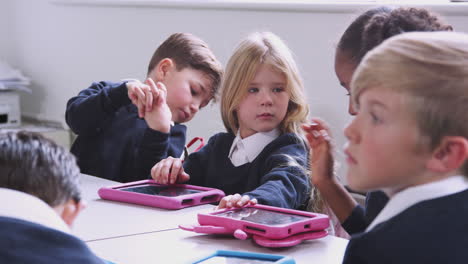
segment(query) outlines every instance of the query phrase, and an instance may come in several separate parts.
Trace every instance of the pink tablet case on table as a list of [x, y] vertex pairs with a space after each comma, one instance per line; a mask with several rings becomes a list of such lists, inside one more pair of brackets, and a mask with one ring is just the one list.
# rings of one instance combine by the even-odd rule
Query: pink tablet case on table
[[246, 239], [251, 237], [257, 244], [267, 247], [287, 247], [296, 245], [305, 240], [315, 239], [323, 237], [328, 234], [326, 230], [329, 226], [329, 219], [327, 215], [262, 205], [251, 205], [241, 208], [235, 208], [225, 209], [205, 214], [198, 214], [198, 219], [199, 225], [191, 226], [180, 225], [179, 227], [184, 230], [200, 233], [217, 234], [229, 234], [239, 239]]
[[[182, 184], [176, 184], [170, 185], [158, 184], [152, 180], [143, 180], [107, 187], [103, 187], [99, 189], [98, 193], [101, 198], [104, 199], [137, 204], [168, 209], [178, 209], [203, 204], [216, 202], [222, 199], [225, 195], [223, 191], [216, 189], [198, 186]], [[160, 188], [160, 194], [151, 194], [129, 191], [127, 190], [133, 190], [136, 188], [149, 188]]]

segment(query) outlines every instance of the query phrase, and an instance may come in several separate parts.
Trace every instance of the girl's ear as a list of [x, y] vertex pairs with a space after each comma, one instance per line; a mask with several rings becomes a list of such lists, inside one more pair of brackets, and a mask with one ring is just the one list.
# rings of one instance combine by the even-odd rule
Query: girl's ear
[[433, 151], [432, 156], [427, 163], [427, 168], [435, 172], [448, 173], [460, 169], [468, 158], [468, 139], [460, 136], [445, 136], [442, 140], [438, 147]]
[[172, 59], [168, 58], [164, 58], [159, 62], [153, 70], [148, 77], [150, 77], [156, 82], [164, 81], [164, 80], [167, 76], [168, 73], [175, 67], [175, 63]]

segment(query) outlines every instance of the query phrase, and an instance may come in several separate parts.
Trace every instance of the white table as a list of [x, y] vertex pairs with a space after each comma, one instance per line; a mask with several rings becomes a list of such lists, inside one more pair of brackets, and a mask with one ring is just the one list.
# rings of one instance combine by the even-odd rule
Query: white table
[[132, 236], [95, 241], [86, 243], [99, 257], [121, 264], [128, 264], [137, 263], [141, 264], [168, 263], [190, 263], [217, 250], [232, 250], [247, 251], [271, 254], [286, 255], [294, 258], [297, 264], [316, 263], [336, 264], [341, 263], [348, 240], [331, 236], [329, 236], [316, 240], [307, 241], [290, 248], [274, 249], [264, 248], [257, 245], [251, 240], [240, 240], [227, 236], [220, 236], [199, 234], [178, 229], [163, 231]]
[[115, 185], [120, 183], [87, 175], [82, 175], [82, 184], [81, 186], [83, 198], [87, 203], [87, 207], [78, 217], [73, 227], [73, 233], [85, 241], [90, 241], [132, 235], [178, 228], [178, 224], [191, 224], [196, 222], [198, 212], [208, 212], [214, 209], [214, 205], [203, 205], [185, 208], [178, 210], [169, 210], [105, 200], [100, 199], [97, 193], [98, 189], [102, 187]]
[[119, 182], [114, 181], [101, 178], [89, 175], [83, 174], [81, 174], [81, 184], [80, 188], [82, 193], [82, 198], [86, 201], [90, 201], [94, 200], [99, 199], [98, 192], [99, 188], [106, 186], [110, 186], [119, 184]]
[[229, 236], [221, 236], [198, 234], [178, 229], [177, 225], [196, 223], [196, 215], [200, 212], [207, 212], [213, 210], [213, 205], [207, 205], [191, 207], [179, 210], [168, 210], [123, 203], [103, 200], [99, 198], [97, 192], [100, 187], [116, 185], [115, 182], [86, 175], [82, 176], [82, 186], [83, 198], [88, 201], [88, 208], [84, 210], [77, 220], [74, 227], [74, 233], [87, 242], [88, 246], [99, 256], [119, 264], [170, 263], [190, 263], [197, 259], [221, 249], [285, 255], [293, 257], [298, 264], [304, 263], [341, 263], [348, 240], [331, 236], [311, 241], [307, 241], [291, 248], [271, 249], [260, 247], [250, 240], [239, 240]]

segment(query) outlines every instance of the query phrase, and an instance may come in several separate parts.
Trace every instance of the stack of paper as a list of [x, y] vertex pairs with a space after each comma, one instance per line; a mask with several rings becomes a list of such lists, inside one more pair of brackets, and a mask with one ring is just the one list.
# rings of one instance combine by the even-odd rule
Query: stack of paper
[[8, 64], [6, 62], [0, 61], [0, 91], [5, 90], [17, 90], [31, 92], [33, 91], [28, 87], [30, 84], [30, 79], [24, 76], [20, 71], [13, 68]]

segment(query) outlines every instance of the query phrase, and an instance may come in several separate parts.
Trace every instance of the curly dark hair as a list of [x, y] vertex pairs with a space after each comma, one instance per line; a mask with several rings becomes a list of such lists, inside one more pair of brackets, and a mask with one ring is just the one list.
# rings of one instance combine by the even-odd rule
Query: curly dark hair
[[368, 10], [353, 21], [343, 34], [338, 44], [338, 49], [346, 53], [352, 61], [357, 64], [362, 60], [366, 53], [390, 37], [406, 32], [419, 31], [453, 31], [452, 26], [442, 21], [441, 17], [423, 8], [412, 8], [404, 7], [394, 8], [383, 6]]

